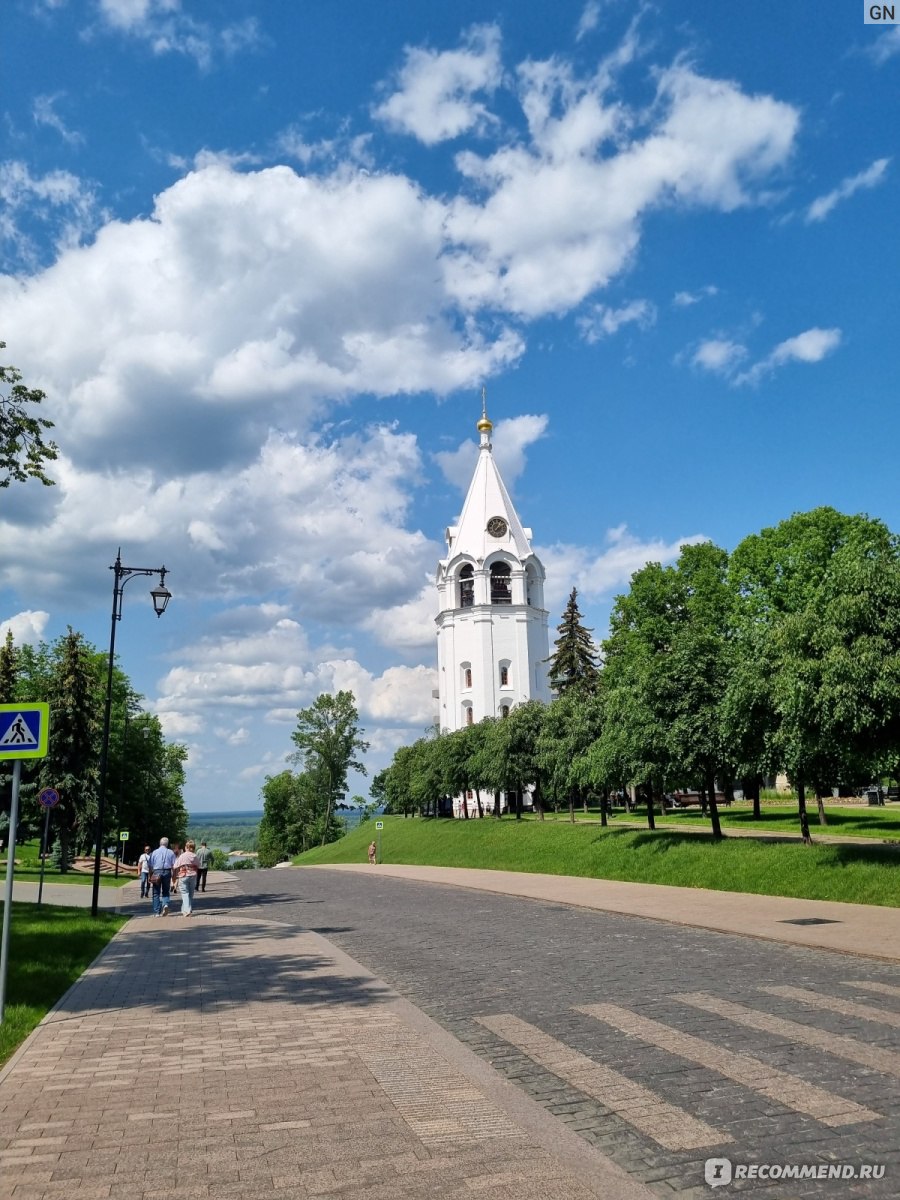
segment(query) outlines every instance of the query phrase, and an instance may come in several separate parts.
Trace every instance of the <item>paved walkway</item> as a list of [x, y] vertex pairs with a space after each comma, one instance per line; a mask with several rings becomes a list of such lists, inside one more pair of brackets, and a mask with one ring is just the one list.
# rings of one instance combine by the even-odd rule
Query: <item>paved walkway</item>
[[[322, 936], [257, 916], [265, 910], [242, 895], [237, 877], [217, 875], [192, 920], [149, 918], [133, 883], [109, 895], [136, 914], [0, 1073], [0, 1200], [168, 1200], [170, 1195], [278, 1200], [327, 1195], [348, 1200], [469, 1200], [480, 1194], [495, 1200], [588, 1200], [649, 1200], [650, 1192], [485, 1061]], [[496, 892], [888, 959], [900, 959], [900, 910], [562, 877], [457, 869], [359, 865], [329, 868]], [[537, 1046], [562, 1074], [574, 1059], [564, 1045]], [[647, 1098], [623, 1094], [622, 1103], [645, 1111]], [[90, 888], [66, 889], [89, 897]]]
[[900, 961], [900, 908], [799, 899], [564, 876], [461, 868], [396, 865], [345, 864], [295, 869], [373, 872], [394, 877], [518, 896], [655, 919], [676, 924], [762, 938], [791, 944]]
[[4, 1200], [169, 1200], [169, 1196], [279, 1200], [325, 1195], [350, 1200], [470, 1200], [480, 1194], [493, 1200], [649, 1200], [650, 1193], [424, 1015], [321, 936], [247, 915], [261, 911], [242, 899], [236, 879], [211, 889], [193, 919], [134, 917], [0, 1073], [0, 1197]]
[[[92, 883], [44, 883], [42, 901], [48, 904], [76, 907], [92, 907]], [[140, 883], [136, 878], [119, 887], [101, 886], [98, 893], [98, 906], [103, 909], [113, 910], [120, 909], [131, 911], [131, 906], [140, 904]], [[37, 903], [39, 884], [29, 881], [14, 880], [13, 901]], [[208, 877], [209, 885], [222, 884], [234, 878], [230, 872], [211, 872]]]

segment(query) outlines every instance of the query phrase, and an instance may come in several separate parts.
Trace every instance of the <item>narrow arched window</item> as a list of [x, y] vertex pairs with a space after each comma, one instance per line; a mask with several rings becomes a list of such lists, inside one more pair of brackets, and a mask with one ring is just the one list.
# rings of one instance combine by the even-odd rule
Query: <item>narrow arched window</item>
[[474, 575], [473, 568], [469, 563], [461, 569], [459, 576], [459, 607], [463, 608], [473, 606], [474, 600]]
[[510, 706], [507, 704], [505, 704], [500, 706], [500, 714], [501, 718], [507, 718], [510, 713]]
[[466, 710], [466, 724], [470, 726], [474, 724], [474, 715], [473, 710], [471, 706], [467, 706]]
[[492, 563], [490, 572], [491, 604], [511, 604], [511, 569], [508, 563], [501, 562]]
[[464, 687], [468, 689], [472, 688], [472, 670], [469, 666], [464, 669]]
[[501, 687], [509, 687], [509, 667], [506, 665], [501, 665], [499, 672], [500, 679], [499, 680]]

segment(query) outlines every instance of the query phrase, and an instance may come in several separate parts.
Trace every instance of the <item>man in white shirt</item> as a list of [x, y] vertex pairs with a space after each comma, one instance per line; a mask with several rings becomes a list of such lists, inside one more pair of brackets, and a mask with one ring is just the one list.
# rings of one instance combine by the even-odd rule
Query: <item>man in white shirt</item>
[[169, 847], [169, 838], [162, 837], [158, 848], [150, 855], [150, 879], [152, 890], [153, 916], [167, 916], [169, 911], [169, 901], [172, 872], [175, 860], [175, 855]]
[[150, 846], [146, 845], [143, 852], [139, 858], [138, 863], [141, 890], [140, 895], [141, 899], [150, 898], [150, 885], [149, 881], [150, 869]]

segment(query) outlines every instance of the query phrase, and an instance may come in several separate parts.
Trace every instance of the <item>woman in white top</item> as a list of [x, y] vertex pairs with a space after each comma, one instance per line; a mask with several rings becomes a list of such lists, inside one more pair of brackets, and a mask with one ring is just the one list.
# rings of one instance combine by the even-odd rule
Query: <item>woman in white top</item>
[[179, 883], [179, 892], [182, 898], [182, 907], [181, 916], [186, 917], [191, 916], [193, 911], [193, 898], [196, 885], [199, 862], [195, 852], [195, 845], [194, 841], [188, 841], [183, 852], [175, 859], [174, 871]]

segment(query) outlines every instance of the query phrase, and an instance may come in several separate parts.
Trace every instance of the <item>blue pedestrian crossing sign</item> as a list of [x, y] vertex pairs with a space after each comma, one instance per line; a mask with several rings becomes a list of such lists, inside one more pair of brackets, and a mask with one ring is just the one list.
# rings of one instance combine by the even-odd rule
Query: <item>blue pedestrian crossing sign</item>
[[0, 705], [0, 760], [21, 759], [33, 759], [46, 757], [48, 750], [49, 728], [49, 705], [45, 703], [24, 702], [24, 703]]

